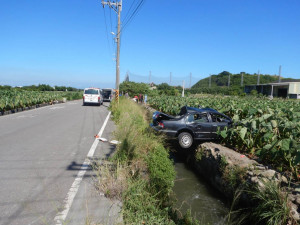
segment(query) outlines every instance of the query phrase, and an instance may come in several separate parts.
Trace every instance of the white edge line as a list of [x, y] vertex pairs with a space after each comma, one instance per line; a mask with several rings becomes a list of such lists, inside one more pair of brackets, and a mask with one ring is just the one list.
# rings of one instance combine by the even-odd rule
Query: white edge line
[[[90, 149], [87, 155], [87, 157], [81, 167], [79, 172], [78, 172], [77, 176], [74, 181], [70, 188], [64, 201], [65, 203], [63, 210], [57, 213], [54, 219], [56, 225], [62, 225], [65, 220], [72, 205], [74, 199], [78, 191], [81, 182], [86, 172], [89, 168], [90, 162], [89, 158], [93, 157], [96, 148], [100, 140], [96, 139], [95, 139], [93, 144]], [[98, 134], [99, 137], [101, 137], [107, 124], [109, 118], [111, 114], [111, 112], [109, 112]]]

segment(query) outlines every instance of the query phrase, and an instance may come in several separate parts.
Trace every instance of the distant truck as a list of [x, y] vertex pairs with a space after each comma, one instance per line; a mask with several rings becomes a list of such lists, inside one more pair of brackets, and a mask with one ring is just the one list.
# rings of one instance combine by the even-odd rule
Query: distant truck
[[105, 101], [109, 101], [109, 102], [113, 99], [114, 93], [114, 89], [110, 88], [104, 88], [106, 89], [102, 89], [103, 100]]

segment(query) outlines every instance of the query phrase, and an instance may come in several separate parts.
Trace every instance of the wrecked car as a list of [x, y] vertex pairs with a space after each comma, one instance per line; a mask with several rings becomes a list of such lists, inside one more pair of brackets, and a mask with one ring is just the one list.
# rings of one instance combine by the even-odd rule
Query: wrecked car
[[191, 147], [195, 140], [205, 140], [205, 141], [218, 139], [218, 135], [217, 131], [222, 130], [226, 127], [230, 127], [232, 124], [231, 118], [221, 113], [216, 110], [209, 108], [194, 108], [185, 106], [181, 108], [180, 112], [177, 116], [173, 116], [157, 111], [153, 113], [153, 122], [151, 125], [152, 128], [158, 132], [163, 133], [171, 139], [177, 140], [180, 146], [185, 149]]

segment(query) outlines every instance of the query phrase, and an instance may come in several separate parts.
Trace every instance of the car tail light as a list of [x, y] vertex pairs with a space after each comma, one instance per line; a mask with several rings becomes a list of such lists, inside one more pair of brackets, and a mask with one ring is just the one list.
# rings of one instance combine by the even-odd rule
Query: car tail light
[[98, 97], [99, 102], [100, 101], [100, 97]]
[[156, 119], [158, 117], [159, 113], [155, 112], [154, 112], [152, 117], [154, 118], [152, 119]]
[[83, 101], [85, 98], [85, 96], [83, 96]]
[[160, 127], [163, 129], [164, 128], [164, 124], [161, 122], [159, 122], [158, 125]]

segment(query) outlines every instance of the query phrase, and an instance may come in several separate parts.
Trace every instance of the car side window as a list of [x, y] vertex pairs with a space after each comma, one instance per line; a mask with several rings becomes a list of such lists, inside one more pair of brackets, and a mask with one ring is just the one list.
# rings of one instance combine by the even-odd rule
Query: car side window
[[187, 122], [190, 123], [194, 122], [194, 115], [196, 114], [189, 114], [187, 118]]
[[197, 123], [202, 123], [209, 122], [208, 118], [206, 113], [203, 113], [199, 114], [194, 114], [194, 121]]
[[214, 113], [211, 114], [212, 122], [228, 122], [228, 119], [227, 118], [223, 116], [218, 114], [212, 114]]

